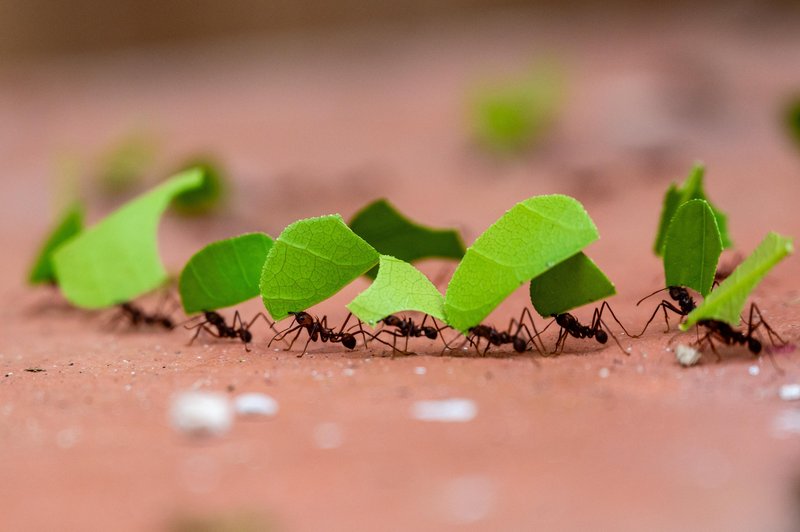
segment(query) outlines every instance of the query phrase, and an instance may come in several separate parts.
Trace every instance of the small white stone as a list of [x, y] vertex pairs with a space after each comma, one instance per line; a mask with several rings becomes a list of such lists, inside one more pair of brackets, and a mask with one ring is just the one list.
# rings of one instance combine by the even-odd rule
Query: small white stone
[[789, 401], [800, 400], [800, 384], [785, 384], [787, 385], [782, 385], [779, 391], [779, 396], [783, 401]]
[[477, 407], [474, 401], [469, 399], [457, 398], [452, 399], [421, 401], [417, 401], [412, 405], [411, 416], [416, 419], [424, 421], [451, 422], [468, 422], [475, 418], [477, 414]]
[[599, 377], [604, 379], [610, 376], [610, 370], [604, 367], [600, 369], [598, 373]]
[[232, 422], [232, 409], [227, 396], [217, 393], [192, 391], [180, 393], [173, 398], [170, 410], [170, 420], [174, 429], [193, 436], [220, 435], [230, 430]]
[[698, 363], [701, 357], [701, 353], [693, 347], [682, 344], [677, 344], [675, 351], [676, 359], [681, 365], [687, 367], [692, 366]]
[[234, 408], [237, 414], [243, 416], [253, 416], [257, 415], [264, 416], [274, 416], [278, 413], [279, 407], [278, 402], [273, 398], [265, 394], [259, 393], [246, 393], [237, 396], [234, 400]]
[[759, 366], [755, 365], [751, 365], [750, 367], [749, 365], [748, 371], [749, 375], [753, 376], [757, 376], [760, 374], [760, 370]]
[[414, 373], [417, 375], [424, 375], [427, 373], [427, 369], [426, 368], [421, 366], [418, 366], [414, 368]]

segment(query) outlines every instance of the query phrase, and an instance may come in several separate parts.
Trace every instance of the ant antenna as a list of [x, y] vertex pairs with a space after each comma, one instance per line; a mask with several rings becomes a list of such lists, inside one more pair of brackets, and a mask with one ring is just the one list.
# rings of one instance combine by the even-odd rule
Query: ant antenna
[[657, 294], [661, 292], [669, 289], [669, 287], [665, 287], [655, 291], [639, 300], [636, 304], [636, 306], [638, 306], [644, 301]]

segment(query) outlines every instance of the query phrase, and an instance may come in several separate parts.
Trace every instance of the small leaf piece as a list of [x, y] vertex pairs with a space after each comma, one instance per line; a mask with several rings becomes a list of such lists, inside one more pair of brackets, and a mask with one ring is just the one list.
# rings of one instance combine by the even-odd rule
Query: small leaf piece
[[684, 203], [693, 199], [701, 199], [707, 201], [715, 216], [722, 243], [723, 249], [729, 248], [733, 245], [727, 227], [727, 216], [716, 208], [707, 197], [703, 188], [703, 182], [705, 167], [701, 164], [696, 164], [685, 181], [680, 187], [673, 183], [668, 189], [663, 202], [659, 225], [654, 246], [654, 253], [658, 256], [662, 256], [668, 228], [678, 208]]
[[85, 308], [102, 308], [128, 301], [160, 286], [168, 277], [158, 253], [157, 232], [160, 217], [176, 194], [200, 185], [202, 176], [198, 171], [190, 170], [176, 176], [124, 205], [104, 219], [57, 249], [52, 258], [58, 282], [66, 298], [77, 306]]
[[614, 285], [589, 257], [580, 252], [553, 267], [531, 281], [530, 288], [530, 296], [532, 304], [538, 313], [543, 317], [559, 314], [595, 301], [604, 299], [616, 293]]
[[740, 316], [749, 295], [770, 269], [787, 255], [793, 251], [792, 239], [781, 236], [776, 233], [772, 232], [766, 236], [755, 250], [693, 311], [688, 315], [684, 323], [680, 326], [682, 330], [686, 330], [701, 320], [710, 319], [722, 321], [734, 326], [740, 322]]
[[225, 174], [217, 164], [204, 158], [198, 158], [185, 165], [184, 168], [197, 168], [203, 173], [203, 180], [201, 186], [177, 195], [173, 202], [173, 208], [180, 214], [190, 216], [197, 216], [209, 214], [219, 209], [225, 200], [227, 192], [227, 182]]
[[410, 264], [391, 256], [381, 255], [377, 277], [375, 281], [348, 304], [347, 308], [357, 317], [373, 326], [380, 320], [391, 314], [403, 311], [418, 311], [442, 320], [444, 319], [444, 297], [424, 274]]
[[[385, 199], [379, 199], [360, 210], [350, 222], [350, 227], [353, 231], [376, 249], [379, 253], [392, 256], [407, 262], [430, 257], [460, 259], [466, 251], [458, 231], [451, 229], [435, 229], [416, 224], [404, 216]], [[373, 269], [368, 274], [374, 278], [377, 272]]]
[[283, 319], [291, 312], [301, 311], [332, 296], [342, 288], [377, 264], [380, 255], [370, 245], [350, 230], [339, 214], [297, 221], [285, 228], [269, 252], [262, 271], [260, 289], [264, 305], [275, 320]]
[[56, 278], [52, 263], [52, 256], [56, 249], [82, 231], [84, 226], [84, 208], [81, 203], [75, 202], [67, 208], [61, 216], [58, 223], [44, 242], [29, 273], [28, 282], [32, 285], [50, 283], [56, 283]]
[[682, 286], [694, 289], [705, 297], [711, 290], [719, 257], [722, 251], [722, 244], [718, 227], [712, 210], [705, 200], [695, 199], [682, 204], [677, 210], [671, 221], [666, 235], [663, 259], [667, 286]]
[[467, 251], [449, 283], [445, 299], [445, 313], [449, 324], [462, 332], [477, 324], [520, 285], [539, 275], [575, 254], [599, 237], [597, 228], [581, 204], [573, 198], [561, 195], [544, 195], [530, 198], [514, 206], [483, 233]]
[[187, 314], [208, 310], [214, 310], [238, 304], [259, 295], [259, 282], [268, 251], [273, 246], [273, 240], [265, 233], [250, 233], [212, 243], [200, 250], [188, 261], [180, 275], [179, 290], [184, 309]]

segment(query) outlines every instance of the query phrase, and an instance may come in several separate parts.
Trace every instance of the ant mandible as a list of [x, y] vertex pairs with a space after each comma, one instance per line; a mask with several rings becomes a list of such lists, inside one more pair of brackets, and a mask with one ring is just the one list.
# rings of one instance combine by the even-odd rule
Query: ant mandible
[[[562, 353], [568, 336], [572, 336], [579, 339], [588, 338], [592, 338], [596, 339], [598, 343], [603, 344], [607, 342], [609, 335], [604, 328], [609, 329], [608, 325], [602, 320], [602, 315], [605, 309], [608, 309], [614, 319], [626, 335], [630, 336], [626, 329], [621, 323], [607, 302], [603, 302], [599, 308], [595, 308], [590, 326], [583, 325], [574, 315], [567, 313], [563, 313], [550, 315], [555, 319], [546, 326], [545, 331], [554, 321], [560, 328], [555, 346], [551, 354], [558, 354]], [[622, 346], [613, 334], [611, 336], [617, 344], [621, 351], [627, 355], [629, 354]]]
[[[268, 348], [275, 339], [282, 340], [289, 334], [297, 330], [297, 333], [289, 344], [287, 350], [291, 348], [304, 329], [308, 334], [308, 339], [302, 352], [296, 356], [301, 357], [306, 354], [308, 346], [312, 341], [317, 342], [318, 340], [323, 342], [340, 343], [347, 349], [354, 349], [357, 344], [356, 336], [344, 329], [352, 316], [350, 312], [338, 331], [328, 327], [326, 315], [321, 320], [304, 311], [299, 312], [288, 312], [294, 319], [287, 329], [279, 332], [269, 341]], [[357, 325], [365, 343], [367, 334], [363, 329], [360, 320]]]
[[666, 327], [665, 333], [669, 331], [669, 322], [667, 309], [681, 316], [685, 317], [696, 308], [696, 303], [685, 287], [681, 286], [669, 286], [669, 287], [657, 290], [637, 302], [637, 306], [647, 299], [664, 290], [668, 290], [671, 299], [677, 303], [677, 307], [669, 301], [663, 300], [657, 305], [652, 314], [640, 333], [632, 338], [638, 338], [642, 336], [653, 320], [660, 309], [663, 310]]
[[214, 311], [204, 311], [203, 316], [203, 321], [191, 326], [185, 326], [186, 329], [197, 329], [189, 344], [190, 346], [198, 336], [201, 331], [205, 331], [215, 337], [220, 338], [239, 338], [245, 346], [246, 351], [250, 351], [248, 344], [252, 342], [253, 337], [250, 329], [257, 319], [261, 318], [274, 330], [274, 322], [272, 322], [261, 312], [255, 315], [249, 323], [245, 324], [238, 311], [236, 311], [231, 326], [227, 325], [225, 318], [220, 314]]

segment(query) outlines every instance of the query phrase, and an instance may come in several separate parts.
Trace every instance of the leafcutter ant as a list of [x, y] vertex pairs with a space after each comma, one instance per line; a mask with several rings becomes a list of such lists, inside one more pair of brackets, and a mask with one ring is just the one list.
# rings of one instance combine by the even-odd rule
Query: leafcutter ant
[[[350, 312], [338, 331], [328, 327], [326, 315], [319, 319], [304, 311], [299, 312], [288, 312], [293, 316], [293, 320], [289, 327], [279, 332], [269, 341], [268, 348], [274, 340], [284, 340], [286, 336], [297, 330], [297, 333], [288, 345], [289, 350], [303, 331], [307, 331], [308, 339], [303, 350], [297, 357], [305, 356], [309, 343], [318, 341], [336, 343], [340, 343], [346, 348], [351, 350], [356, 348], [357, 343], [356, 336], [344, 329], [352, 316]], [[357, 326], [365, 344], [367, 335], [359, 321]]]
[[[563, 350], [567, 337], [570, 336], [580, 339], [587, 338], [594, 338], [598, 343], [604, 344], [608, 341], [609, 335], [606, 330], [611, 330], [608, 326], [602, 319], [602, 315], [605, 309], [609, 311], [616, 322], [622, 329], [626, 335], [630, 336], [626, 329], [621, 323], [607, 302], [603, 302], [602, 305], [594, 310], [593, 317], [590, 325], [584, 325], [573, 315], [569, 313], [563, 313], [550, 315], [555, 319], [546, 326], [545, 331], [554, 321], [560, 328], [556, 343], [551, 354], [560, 354]], [[622, 351], [626, 354], [630, 354], [622, 348], [622, 346], [612, 333], [611, 337]]]
[[668, 290], [671, 299], [678, 304], [677, 308], [671, 301], [663, 300], [657, 305], [652, 314], [640, 333], [632, 338], [638, 338], [642, 336], [653, 320], [660, 309], [663, 310], [667, 333], [670, 328], [667, 309], [681, 316], [685, 317], [696, 308], [696, 303], [686, 288], [681, 286], [671, 286], [656, 291], [638, 301], [637, 306], [647, 299], [664, 290]]
[[249, 323], [245, 324], [238, 311], [236, 311], [231, 325], [229, 326], [222, 315], [214, 311], [204, 311], [203, 316], [203, 321], [191, 326], [184, 326], [188, 329], [197, 329], [189, 344], [190, 346], [198, 336], [201, 331], [205, 331], [215, 337], [220, 338], [239, 338], [245, 346], [246, 351], [250, 351], [248, 344], [252, 342], [253, 337], [250, 329], [257, 319], [261, 318], [274, 330], [274, 324], [261, 312], [255, 315]]
[[132, 326], [137, 327], [142, 325], [150, 327], [159, 327], [168, 330], [172, 330], [175, 326], [173, 319], [163, 309], [169, 296], [166, 294], [156, 311], [148, 312], [134, 302], [125, 302], [118, 305], [118, 311], [116, 315], [110, 319], [112, 324], [123, 318]]
[[[382, 334], [386, 334], [392, 336], [392, 352], [393, 356], [397, 352], [396, 343], [398, 338], [405, 338], [405, 346], [401, 353], [408, 354], [408, 342], [409, 338], [416, 338], [423, 337], [433, 340], [440, 338], [444, 345], [443, 351], [449, 348], [449, 343], [443, 338], [442, 331], [450, 326], [440, 327], [435, 318], [426, 314], [419, 325], [414, 322], [412, 318], [400, 317], [393, 315], [387, 316], [380, 321], [386, 326], [373, 335], [375, 339]], [[433, 326], [426, 325], [428, 317], [432, 320]], [[391, 327], [391, 330], [385, 327]]]
[[720, 320], [708, 319], [698, 321], [697, 325], [704, 328], [706, 332], [696, 341], [699, 349], [706, 341], [719, 360], [721, 358], [712, 340], [716, 340], [728, 346], [739, 345], [745, 346], [754, 356], [759, 356], [763, 347], [762, 342], [753, 335], [762, 326], [766, 331], [770, 342], [773, 346], [777, 344], [783, 346], [788, 345], [765, 320], [759, 308], [754, 303], [751, 304], [746, 331], [738, 330], [729, 324]]
[[[525, 307], [520, 315], [519, 320], [512, 318], [506, 331], [500, 331], [492, 326], [484, 324], [477, 325], [468, 329], [467, 342], [471, 344], [475, 348], [477, 353], [485, 356], [491, 346], [499, 346], [511, 344], [515, 352], [522, 353], [528, 349], [528, 345], [530, 342], [541, 355], [543, 352], [536, 343], [535, 339], [540, 335], [536, 328], [529, 310]], [[525, 316], [529, 319], [531, 326], [536, 334], [532, 335], [530, 330], [524, 322]], [[486, 346], [481, 354], [479, 347], [481, 339], [486, 339]], [[524, 329], [528, 337], [524, 338], [521, 333]], [[513, 327], [516, 326], [516, 331], [512, 334]]]

